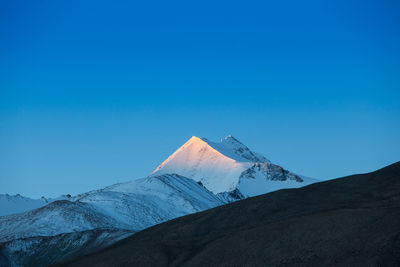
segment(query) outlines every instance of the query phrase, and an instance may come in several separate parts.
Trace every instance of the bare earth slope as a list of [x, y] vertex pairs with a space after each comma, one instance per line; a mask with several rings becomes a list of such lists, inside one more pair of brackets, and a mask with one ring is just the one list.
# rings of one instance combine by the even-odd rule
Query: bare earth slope
[[375, 172], [347, 177], [314, 184], [298, 189], [286, 189], [236, 202], [210, 210], [176, 219], [147, 229], [119, 242], [104, 250], [60, 265], [63, 266], [261, 266], [400, 266], [400, 161]]

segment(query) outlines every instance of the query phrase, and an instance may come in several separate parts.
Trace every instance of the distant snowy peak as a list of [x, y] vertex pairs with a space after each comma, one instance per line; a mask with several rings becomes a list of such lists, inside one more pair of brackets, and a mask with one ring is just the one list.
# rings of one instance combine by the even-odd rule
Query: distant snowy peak
[[205, 138], [192, 137], [153, 171], [151, 175], [170, 174], [174, 173], [191, 178], [205, 186], [209, 190], [215, 194], [219, 194], [227, 192], [233, 192], [244, 197], [254, 196], [283, 188], [300, 187], [316, 181], [315, 180], [303, 178], [275, 164], [271, 163], [268, 159], [261, 155], [252, 151], [246, 146], [234, 137], [230, 135], [218, 142], [213, 142]]
[[39, 208], [47, 204], [47, 200], [43, 197], [40, 199], [33, 199], [25, 197], [22, 196], [18, 194], [14, 195], [4, 194], [0, 194], [0, 216], [3, 216], [18, 213], [23, 212], [34, 209]]
[[25, 212], [31, 210], [42, 207], [52, 202], [59, 200], [66, 200], [70, 198], [70, 195], [63, 195], [57, 198], [48, 198], [42, 197], [39, 199], [34, 199], [22, 196], [19, 194], [14, 195], [4, 194], [0, 194], [0, 216], [4, 216], [14, 214]]

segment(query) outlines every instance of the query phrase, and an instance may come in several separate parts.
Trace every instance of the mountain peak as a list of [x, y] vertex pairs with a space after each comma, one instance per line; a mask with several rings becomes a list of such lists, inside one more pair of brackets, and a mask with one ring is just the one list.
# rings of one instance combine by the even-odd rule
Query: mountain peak
[[192, 136], [188, 141], [202, 141], [203, 138], [201, 138], [196, 136]]
[[229, 135], [225, 137], [225, 138], [221, 140], [221, 142], [225, 142], [238, 143], [242, 144], [241, 142], [230, 134]]
[[224, 192], [234, 190], [239, 180], [240, 174], [257, 162], [266, 163], [270, 162], [265, 157], [252, 151], [238, 140], [231, 135], [230, 135], [218, 142], [213, 142], [203, 137], [201, 138], [193, 136], [153, 171], [151, 175], [171, 173], [176, 173], [193, 179], [203, 184], [207, 188], [215, 193]]
[[[272, 163], [262, 155], [252, 151], [232, 135], [228, 135], [227, 137], [218, 142], [211, 141], [206, 138], [193, 136], [153, 171], [150, 175], [173, 174], [178, 174], [192, 179], [198, 182], [215, 194], [226, 192], [231, 192], [236, 189], [240, 189], [241, 193], [246, 196], [252, 196], [258, 194], [265, 193], [268, 188], [275, 188], [300, 186], [303, 181], [300, 177], [287, 171], [281, 167]], [[281, 181], [279, 182], [270, 182], [272, 181]]]

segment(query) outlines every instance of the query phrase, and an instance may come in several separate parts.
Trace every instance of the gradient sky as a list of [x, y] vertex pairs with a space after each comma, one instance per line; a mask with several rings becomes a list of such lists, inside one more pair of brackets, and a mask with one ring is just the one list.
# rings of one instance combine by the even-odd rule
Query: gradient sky
[[32, 197], [74, 194], [145, 176], [193, 135], [217, 141], [230, 133], [254, 150], [263, 154], [272, 161], [300, 174], [323, 179], [370, 171], [400, 160], [400, 1], [270, 1], [225, 1], [58, 1], [50, 0], [36, 1], [6, 0], [0, 2], [0, 193], [21, 194]]

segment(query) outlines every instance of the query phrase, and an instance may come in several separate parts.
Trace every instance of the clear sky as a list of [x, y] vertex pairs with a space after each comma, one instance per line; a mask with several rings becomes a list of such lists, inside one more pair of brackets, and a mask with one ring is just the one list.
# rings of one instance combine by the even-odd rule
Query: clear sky
[[118, 1], [45, 0], [40, 1], [6, 0], [0, 2], [0, 193], [21, 194], [32, 197], [79, 193], [116, 183], [146, 176], [172, 152], [194, 135], [217, 141], [230, 133], [252, 149], [286, 168], [303, 175], [324, 179], [370, 171], [400, 160], [400, 1], [352, 1]]

